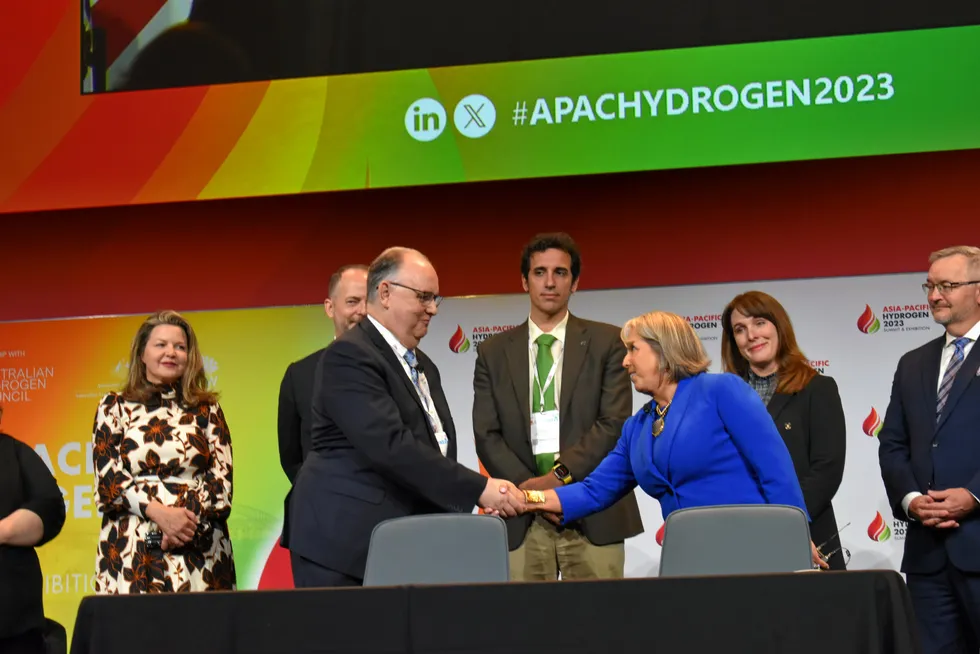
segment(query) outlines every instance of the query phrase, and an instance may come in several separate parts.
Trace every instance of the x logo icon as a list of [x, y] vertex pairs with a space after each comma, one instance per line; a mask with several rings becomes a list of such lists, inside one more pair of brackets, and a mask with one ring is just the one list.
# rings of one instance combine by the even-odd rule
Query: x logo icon
[[464, 109], [470, 117], [465, 126], [466, 128], [475, 123], [477, 127], [483, 128], [486, 126], [484, 121], [480, 116], [480, 111], [485, 107], [484, 103], [475, 108], [469, 104], [464, 104]]

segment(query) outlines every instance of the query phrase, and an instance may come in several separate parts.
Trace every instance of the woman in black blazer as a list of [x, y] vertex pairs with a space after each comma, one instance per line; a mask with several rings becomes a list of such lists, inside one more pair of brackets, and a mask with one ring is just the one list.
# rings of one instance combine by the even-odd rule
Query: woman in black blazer
[[846, 443], [845, 418], [837, 386], [833, 378], [819, 374], [799, 349], [789, 316], [777, 299], [758, 291], [751, 291], [733, 298], [722, 314], [723, 331], [722, 356], [725, 370], [742, 376], [763, 399], [791, 455], [811, 520], [811, 537], [824, 554], [833, 552], [828, 561], [832, 570], [845, 570], [846, 566], [832, 502], [841, 482], [845, 463]]
[[59, 533], [65, 521], [65, 508], [63, 498], [53, 475], [32, 448], [0, 431], [0, 652], [7, 654], [44, 654], [45, 646], [42, 632], [45, 622], [42, 600], [43, 578], [35, 548], [49, 541]]

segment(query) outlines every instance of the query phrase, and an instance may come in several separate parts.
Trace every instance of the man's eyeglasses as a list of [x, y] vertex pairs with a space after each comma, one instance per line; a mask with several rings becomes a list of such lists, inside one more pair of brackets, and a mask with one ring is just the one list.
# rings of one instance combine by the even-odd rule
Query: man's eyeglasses
[[949, 293], [959, 287], [969, 285], [980, 283], [980, 280], [972, 280], [974, 281], [952, 282], [941, 282], [933, 284], [928, 282], [921, 285], [921, 287], [927, 295], [931, 293], [934, 288], [944, 295]]
[[430, 292], [420, 290], [415, 288], [392, 281], [387, 281], [390, 285], [395, 286], [409, 290], [415, 293], [420, 303], [424, 306], [428, 306], [433, 303], [437, 308], [441, 303], [444, 297]]

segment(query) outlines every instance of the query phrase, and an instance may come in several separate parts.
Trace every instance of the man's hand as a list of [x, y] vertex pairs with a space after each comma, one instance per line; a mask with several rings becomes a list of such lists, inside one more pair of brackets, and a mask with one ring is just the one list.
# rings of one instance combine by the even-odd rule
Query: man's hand
[[524, 482], [519, 486], [520, 490], [549, 490], [563, 485], [554, 473], [549, 473], [538, 477], [534, 477]]
[[540, 515], [545, 519], [557, 526], [562, 526], [562, 515], [550, 512], [541, 512]]
[[948, 509], [944, 507], [932, 496], [930, 490], [930, 495], [924, 495], [914, 498], [909, 504], [908, 511], [911, 517], [919, 521], [923, 526], [942, 529], [959, 527], [958, 523], [950, 517]]
[[509, 481], [489, 478], [485, 488], [478, 501], [480, 507], [487, 510], [492, 514], [507, 517], [513, 517], [526, 511], [524, 493]]
[[977, 500], [970, 491], [964, 488], [954, 488], [940, 491], [930, 490], [926, 496], [932, 500], [931, 508], [935, 510], [943, 510], [946, 514], [946, 519], [934, 525], [938, 528], [951, 527], [958, 527], [960, 521], [974, 511], [978, 505]]

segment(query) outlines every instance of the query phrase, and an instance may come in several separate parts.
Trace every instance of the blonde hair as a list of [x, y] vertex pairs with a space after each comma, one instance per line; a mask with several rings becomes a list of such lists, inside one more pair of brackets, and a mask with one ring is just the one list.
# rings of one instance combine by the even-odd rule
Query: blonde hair
[[960, 245], [945, 248], [931, 253], [929, 260], [930, 265], [938, 260], [953, 256], [960, 255], [966, 257], [969, 271], [973, 274], [980, 274], [980, 248], [974, 246]]
[[203, 358], [198, 347], [196, 335], [188, 322], [177, 311], [165, 310], [149, 316], [140, 327], [132, 343], [129, 362], [129, 372], [127, 382], [121, 393], [125, 400], [139, 402], [146, 402], [157, 392], [156, 387], [147, 379], [145, 363], [141, 360], [151, 333], [156, 326], [169, 325], [181, 328], [187, 341], [187, 364], [180, 382], [181, 399], [186, 406], [197, 406], [203, 404], [211, 404], [217, 402], [217, 393], [208, 390], [208, 384], [203, 364]]
[[711, 363], [697, 334], [686, 319], [676, 314], [660, 311], [653, 311], [627, 320], [621, 331], [621, 337], [625, 342], [631, 334], [643, 338], [656, 352], [660, 361], [660, 371], [676, 382], [706, 371]]

